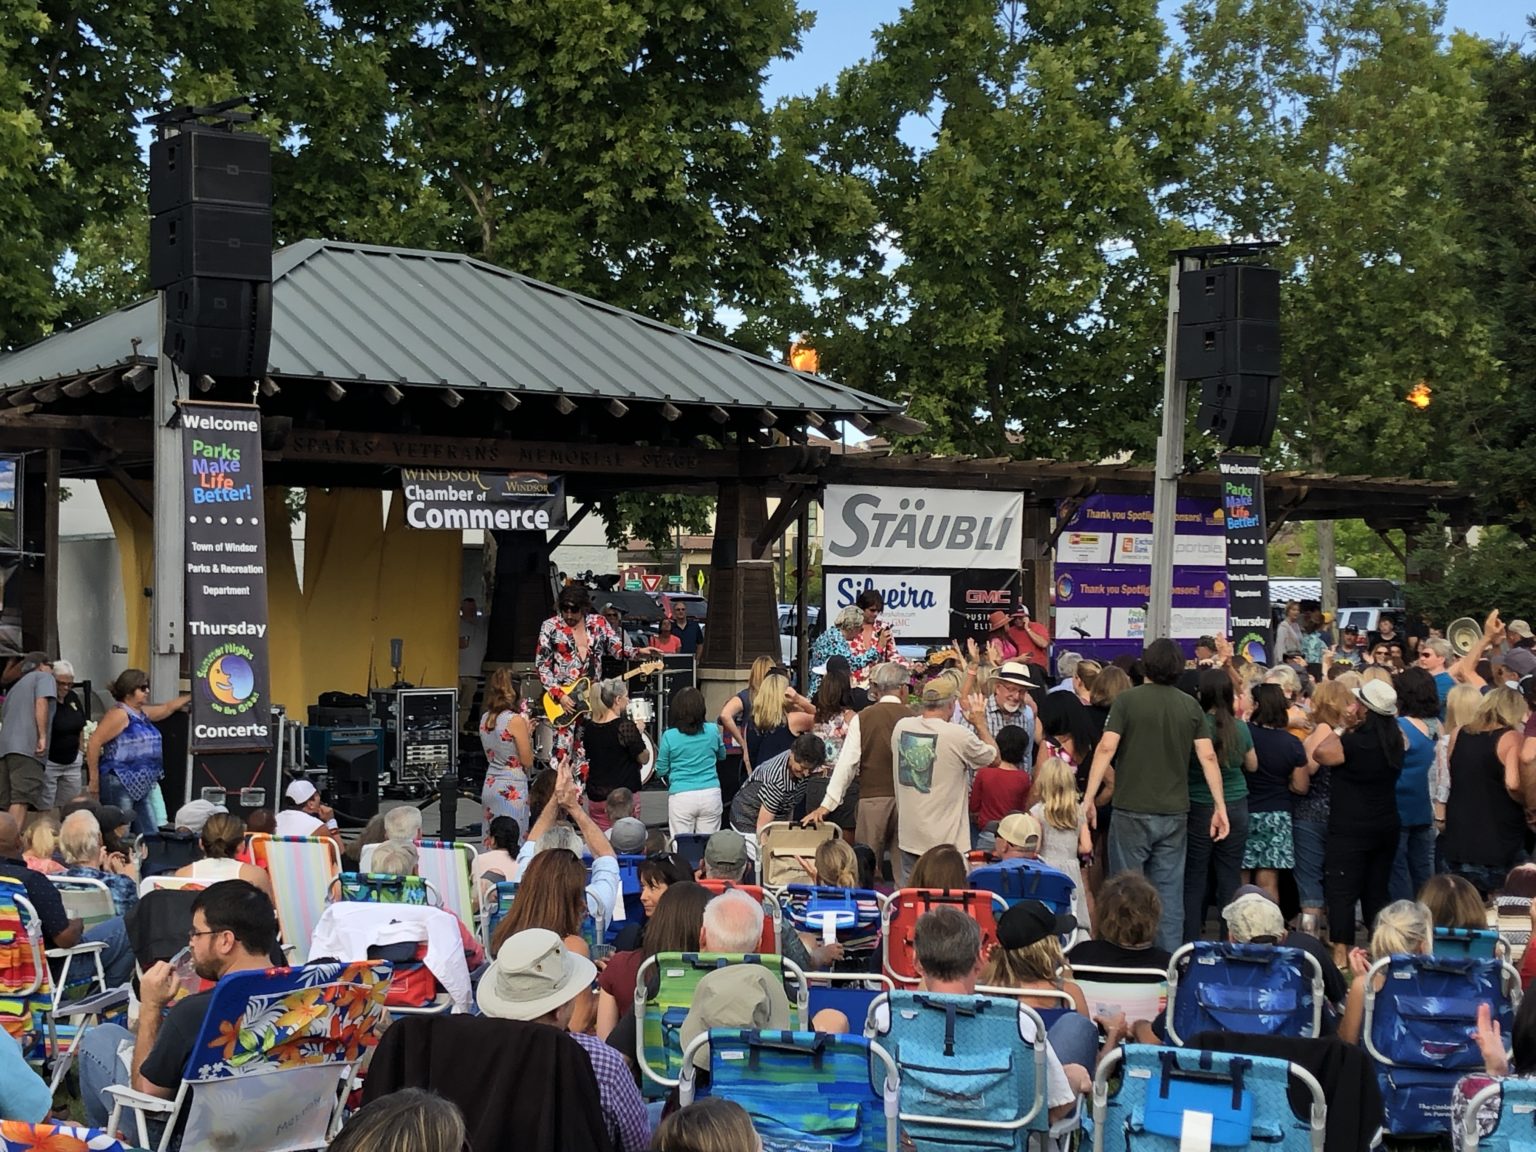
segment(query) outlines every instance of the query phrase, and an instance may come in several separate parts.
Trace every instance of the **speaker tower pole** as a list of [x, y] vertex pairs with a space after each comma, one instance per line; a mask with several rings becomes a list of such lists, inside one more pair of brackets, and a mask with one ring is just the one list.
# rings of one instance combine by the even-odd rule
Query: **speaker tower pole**
[[1179, 377], [1177, 362], [1180, 302], [1179, 282], [1181, 271], [1199, 265], [1183, 254], [1177, 253], [1170, 268], [1165, 353], [1164, 390], [1161, 433], [1158, 438], [1154, 479], [1153, 535], [1150, 580], [1150, 596], [1145, 619], [1144, 638], [1146, 642], [1171, 636], [1172, 628], [1172, 575], [1176, 522], [1175, 517], [1179, 478], [1183, 470], [1188, 384]]

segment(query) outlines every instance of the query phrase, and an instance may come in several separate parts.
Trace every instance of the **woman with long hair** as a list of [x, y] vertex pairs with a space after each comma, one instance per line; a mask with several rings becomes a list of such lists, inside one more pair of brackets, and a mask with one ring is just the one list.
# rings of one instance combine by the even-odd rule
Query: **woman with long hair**
[[487, 772], [482, 788], [483, 823], [487, 826], [498, 816], [509, 817], [517, 823], [521, 837], [526, 837], [529, 825], [528, 772], [533, 764], [531, 729], [523, 712], [520, 686], [509, 667], [499, 667], [487, 679], [484, 695], [484, 709], [479, 726], [481, 745], [487, 760]]
[[1428, 909], [1436, 928], [1479, 930], [1489, 928], [1488, 910], [1474, 887], [1461, 876], [1441, 873], [1431, 876], [1417, 894], [1417, 900]]
[[[1393, 955], [1428, 955], [1432, 952], [1434, 924], [1429, 909], [1415, 901], [1396, 901], [1382, 907], [1371, 920], [1372, 928], [1369, 951], [1350, 947], [1347, 960], [1353, 974], [1338, 1032], [1339, 1038], [1350, 1044], [1358, 1044], [1362, 1036], [1367, 972], [1374, 962]], [[1384, 978], [1379, 975], [1375, 978], [1378, 991]]]
[[1432, 804], [1431, 779], [1440, 733], [1440, 701], [1434, 676], [1418, 666], [1407, 668], [1395, 678], [1399, 710], [1398, 723], [1406, 742], [1404, 760], [1396, 791], [1401, 830], [1389, 890], [1392, 899], [1412, 899], [1435, 872], [1436, 831]]
[[787, 678], [776, 670], [765, 677], [754, 696], [745, 731], [746, 762], [756, 767], [787, 751], [795, 737], [812, 730], [815, 725], [815, 710], [810, 701], [792, 690]]
[[[1088, 725], [1088, 748], [1078, 749], [1078, 761], [1075, 772], [1080, 795], [1086, 789], [1095, 749], [1102, 736], [1111, 705], [1118, 696], [1134, 686], [1129, 674], [1116, 663], [1101, 666], [1088, 685], [1088, 696], [1084, 711]], [[1092, 897], [1096, 899], [1107, 875], [1108, 835], [1113, 816], [1114, 760], [1096, 797], [1091, 797], [1097, 809], [1097, 821], [1093, 831], [1093, 854], [1085, 876]]]
[[190, 704], [190, 695], [179, 695], [162, 704], [151, 704], [149, 675], [138, 669], [127, 669], [112, 682], [109, 690], [115, 702], [89, 737], [86, 749], [87, 791], [105, 803], [133, 813], [133, 832], [143, 835], [157, 832], [159, 824], [151, 795], [163, 775], [161, 731], [154, 725]]
[[1298, 796], [1292, 808], [1292, 828], [1295, 862], [1293, 873], [1301, 906], [1303, 930], [1316, 934], [1323, 921], [1325, 898], [1324, 878], [1328, 818], [1331, 804], [1331, 770], [1316, 760], [1315, 749], [1327, 738], [1344, 729], [1350, 720], [1355, 701], [1349, 687], [1339, 680], [1327, 680], [1314, 687], [1310, 716], [1315, 727], [1302, 742], [1306, 761], [1301, 772], [1293, 774], [1291, 786]]
[[[717, 718], [720, 729], [742, 748], [744, 757], [746, 742], [744, 727], [751, 710], [753, 697], [765, 677], [774, 671], [778, 663], [772, 656], [760, 655], [751, 664], [747, 686], [728, 700]], [[744, 760], [744, 772], [750, 772], [752, 765]]]
[[271, 880], [265, 869], [239, 861], [237, 855], [244, 845], [246, 832], [244, 822], [237, 815], [216, 812], [208, 817], [198, 838], [203, 857], [177, 870], [174, 876], [210, 883], [234, 879], [247, 881], [272, 898]]
[[1390, 684], [1368, 679], [1355, 692], [1354, 726], [1339, 734], [1333, 730], [1313, 751], [1314, 760], [1331, 768], [1331, 794], [1326, 848], [1325, 893], [1334, 959], [1341, 969], [1355, 940], [1354, 908], [1358, 901], [1367, 923], [1374, 923], [1379, 912], [1387, 905], [1392, 864], [1396, 854], [1400, 828], [1396, 800], [1396, 785], [1403, 763], [1406, 742], [1396, 722], [1397, 694]]
[[[587, 870], [578, 856], [565, 848], [552, 848], [537, 852], [524, 868], [515, 899], [493, 935], [490, 953], [493, 957], [509, 937], [527, 928], [543, 928], [561, 936], [567, 950], [589, 958], [591, 951], [581, 933], [583, 922], [589, 913], [586, 890]], [[569, 1030], [574, 1033], [589, 1031], [594, 1023], [596, 1012], [595, 997], [588, 990], [578, 997]]]
[[1227, 906], [1239, 884], [1249, 827], [1247, 774], [1254, 772], [1257, 763], [1252, 736], [1246, 723], [1235, 716], [1233, 679], [1224, 668], [1202, 669], [1198, 677], [1199, 703], [1205, 715], [1205, 734], [1211, 739], [1222, 774], [1222, 785], [1230, 830], [1224, 840], [1214, 841], [1209, 836], [1214, 810], [1214, 799], [1197, 758], [1191, 755], [1188, 771], [1189, 805], [1187, 820], [1187, 852], [1184, 879], [1184, 941], [1199, 940], [1204, 924], [1208, 891], [1213, 891], [1218, 909]]
[[827, 750], [827, 763], [835, 763], [848, 733], [849, 724], [855, 712], [852, 702], [853, 689], [848, 664], [834, 657], [828, 664], [820, 685], [813, 698], [814, 718], [813, 732], [822, 738]]
[[[1444, 720], [1437, 745], [1435, 762], [1432, 771], [1432, 794], [1434, 817], [1438, 830], [1443, 833], [1445, 816], [1445, 806], [1448, 799], [1450, 783], [1449, 764], [1449, 753], [1451, 738], [1456, 731], [1473, 720], [1482, 701], [1482, 689], [1476, 685], [1463, 683], [1453, 687], [1447, 697], [1444, 710]], [[1440, 855], [1437, 845], [1437, 862]]]
[[942, 889], [965, 889], [969, 883], [965, 859], [953, 845], [948, 843], [934, 846], [923, 853], [914, 864], [907, 886], [913, 888]]
[[1449, 754], [1450, 788], [1446, 806], [1446, 828], [1440, 843], [1446, 871], [1466, 878], [1485, 898], [1499, 892], [1510, 869], [1527, 859], [1525, 844], [1526, 829], [1520, 767], [1522, 732], [1528, 711], [1523, 694], [1513, 688], [1499, 687], [1486, 693], [1472, 721], [1454, 733]]
[[1290, 721], [1284, 689], [1278, 682], [1268, 682], [1253, 688], [1254, 708], [1250, 718], [1250, 731], [1258, 763], [1249, 785], [1249, 832], [1242, 863], [1249, 881], [1264, 890], [1277, 905], [1280, 901], [1279, 873], [1295, 868], [1293, 817], [1295, 791], [1293, 783], [1298, 772], [1304, 773], [1307, 756], [1302, 743], [1288, 728]]

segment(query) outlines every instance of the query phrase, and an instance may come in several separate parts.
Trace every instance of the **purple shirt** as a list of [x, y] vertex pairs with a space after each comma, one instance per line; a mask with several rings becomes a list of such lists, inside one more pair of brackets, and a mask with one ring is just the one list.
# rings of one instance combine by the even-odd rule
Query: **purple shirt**
[[595, 1036], [569, 1033], [587, 1051], [597, 1080], [601, 1105], [615, 1152], [643, 1152], [650, 1145], [650, 1128], [647, 1108], [627, 1064], [619, 1052]]

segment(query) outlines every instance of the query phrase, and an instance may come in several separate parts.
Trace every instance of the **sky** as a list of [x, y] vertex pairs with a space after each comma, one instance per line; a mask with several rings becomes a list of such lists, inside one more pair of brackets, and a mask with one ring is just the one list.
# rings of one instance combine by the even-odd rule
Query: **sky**
[[[802, 51], [791, 61], [775, 63], [764, 90], [768, 99], [807, 94], [822, 84], [832, 84], [841, 70], [870, 55], [875, 27], [896, 20], [902, 6], [901, 0], [801, 0], [801, 8], [816, 13], [816, 24], [804, 38]], [[1491, 39], [1506, 38], [1517, 41], [1532, 35], [1525, 17], [1536, 10], [1536, 0], [1447, 0], [1446, 30], [1460, 28]], [[1179, 0], [1160, 0], [1164, 18], [1170, 22], [1180, 5]]]

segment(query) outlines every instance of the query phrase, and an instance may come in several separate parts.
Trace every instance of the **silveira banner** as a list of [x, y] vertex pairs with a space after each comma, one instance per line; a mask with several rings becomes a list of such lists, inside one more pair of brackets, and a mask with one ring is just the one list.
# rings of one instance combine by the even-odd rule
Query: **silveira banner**
[[187, 485], [185, 503], [186, 614], [192, 674], [191, 749], [193, 753], [270, 749], [273, 743], [268, 698], [268, 608], [259, 409], [251, 405], [184, 402], [181, 407], [183, 450]]

